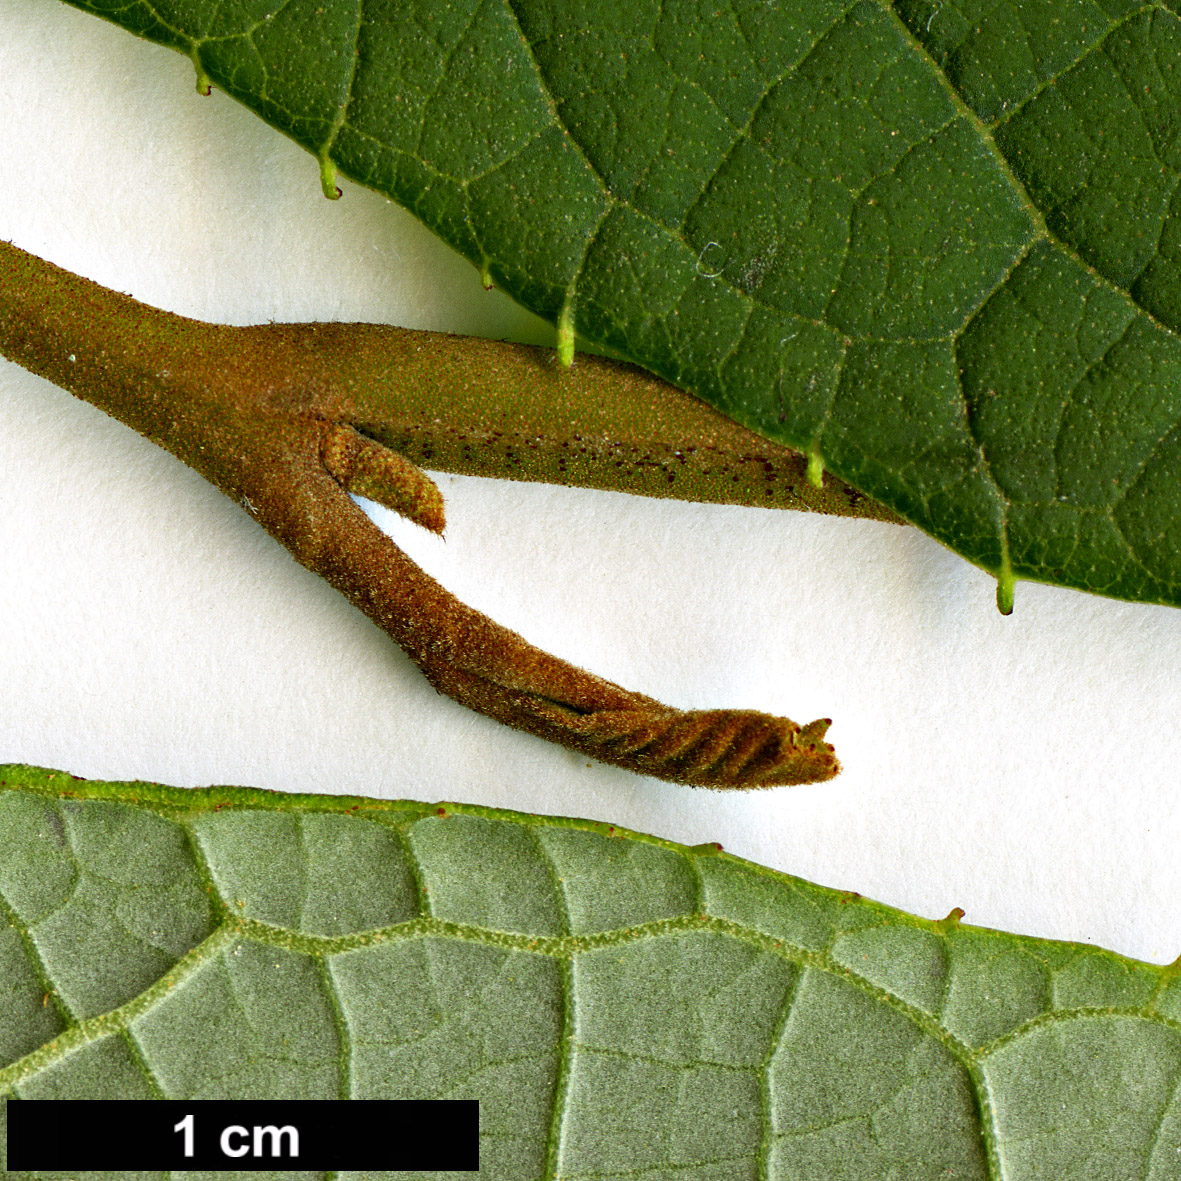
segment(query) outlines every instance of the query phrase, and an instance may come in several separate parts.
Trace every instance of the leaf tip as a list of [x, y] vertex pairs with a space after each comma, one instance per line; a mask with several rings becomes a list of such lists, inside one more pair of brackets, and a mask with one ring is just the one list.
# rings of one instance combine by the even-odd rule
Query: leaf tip
[[191, 59], [195, 70], [196, 79], [195, 80], [197, 93], [203, 97], [210, 97], [212, 90], [212, 83], [211, 79], [204, 69], [196, 55], [194, 54]]
[[491, 273], [489, 260], [485, 260], [480, 272], [480, 281], [485, 291], [493, 290], [495, 285]]
[[940, 934], [946, 934], [956, 930], [965, 914], [964, 909], [958, 906], [953, 908], [946, 917], [941, 920], [936, 921], [934, 925]]
[[806, 477], [809, 484], [818, 489], [823, 488], [824, 468], [823, 458], [818, 449], [814, 447], [808, 454]]
[[557, 326], [557, 351], [560, 364], [564, 367], [572, 366], [575, 350], [575, 338], [572, 309], [568, 303], [563, 309], [560, 315]]
[[342, 195], [342, 191], [336, 183], [336, 169], [334, 163], [327, 157], [320, 157], [320, 175], [322, 190], [326, 198], [332, 200], [339, 199]]
[[997, 579], [996, 600], [998, 610], [1002, 616], [1008, 616], [1012, 614], [1014, 606], [1015, 580], [1007, 559]]

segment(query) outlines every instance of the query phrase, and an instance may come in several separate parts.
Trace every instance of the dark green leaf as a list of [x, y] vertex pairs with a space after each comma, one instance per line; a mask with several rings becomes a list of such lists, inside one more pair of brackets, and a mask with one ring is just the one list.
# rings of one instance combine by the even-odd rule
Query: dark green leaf
[[530, 308], [694, 391], [751, 427], [802, 450], [1001, 578], [1030, 577], [1135, 599], [1181, 603], [1181, 4], [1112, 0], [809, 0], [798, 2], [548, 4], [542, 0], [369, 1], [69, 0], [191, 56], [201, 72], [320, 157], [329, 184], [334, 169], [393, 196]]
[[711, 845], [688, 848], [595, 823], [451, 805], [80, 781], [59, 772], [0, 767], [0, 980], [0, 1094], [22, 1097], [478, 1097], [482, 1104], [482, 1178], [613, 1177], [708, 1181], [766, 1178], [1053, 1181], [1172, 1181], [1181, 1157], [1181, 974], [1096, 949], [923, 920], [741, 861]]

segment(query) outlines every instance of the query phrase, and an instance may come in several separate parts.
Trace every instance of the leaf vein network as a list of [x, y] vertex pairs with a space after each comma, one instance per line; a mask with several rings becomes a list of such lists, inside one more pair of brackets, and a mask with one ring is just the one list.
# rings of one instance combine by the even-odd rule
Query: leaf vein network
[[[970, 107], [922, 42], [914, 36], [896, 11], [893, 0], [872, 0], [891, 15], [902, 33], [921, 55], [969, 124], [1000, 166], [1005, 179], [1035, 223], [1035, 237], [1045, 240], [1086, 271], [1097, 282], [1120, 295], [1155, 326], [1172, 338], [1181, 340], [1181, 334], [1162, 321], [1135, 299], [1131, 292], [1106, 276], [1080, 254], [1077, 249], [1053, 232], [1046, 223], [1044, 211], [1033, 200], [1024, 184], [1016, 175], [1008, 158], [996, 142], [989, 127]], [[1162, 8], [1162, 4], [1145, 5], [1146, 9]], [[1175, 14], [1171, 14], [1175, 20], [1181, 21]]]
[[517, 4], [520, 0], [500, 0], [515, 29], [535, 75], [537, 85], [549, 108], [553, 125], [562, 131], [578, 153], [589, 171], [599, 182], [604, 197], [609, 200], [614, 199], [604, 179], [588, 157], [582, 145], [570, 132], [560, 117], [556, 98], [545, 82], [545, 77], [532, 46], [525, 34]]
[[61, 1021], [68, 1027], [76, 1024], [77, 1019], [71, 1008], [60, 994], [30, 928], [21, 918], [4, 894], [0, 890], [0, 919], [8, 923], [15, 931], [38, 982], [51, 1002]]
[[353, 99], [358, 70], [360, 69], [360, 39], [365, 20], [366, 0], [356, 0], [357, 19], [352, 38], [352, 52], [350, 56], [349, 76], [344, 86], [344, 92], [340, 101], [336, 115], [330, 125], [325, 140], [318, 153], [322, 160], [328, 159], [334, 143], [346, 121], [347, 111]]
[[[1085, 365], [1082, 373], [1062, 394], [1051, 450], [1054, 466], [1055, 501], [1065, 501], [1061, 480], [1061, 450], [1063, 445], [1068, 411], [1082, 387], [1094, 373], [1104, 366], [1113, 352], [1123, 344], [1137, 325], [1137, 317], [1133, 315], [1126, 326], [1098, 357]], [[1106, 507], [1113, 509], [1119, 501], [1118, 497]], [[1176, 426], [1174, 422], [1165, 432], [1162, 439]], [[1159, 447], [1159, 439], [1152, 449]], [[1145, 461], [1146, 466], [1150, 461], [1150, 456]], [[1128, 483], [1128, 488], [1134, 480]]]
[[418, 136], [412, 158], [423, 164], [423, 140], [428, 126], [427, 109], [438, 97], [447, 79], [449, 67], [456, 54], [460, 52], [485, 6], [490, 0], [485, 0], [473, 7], [464, 26], [444, 55], [439, 65], [433, 88], [423, 96], [421, 106], [423, 117], [418, 129]]
[[1149, 1143], [1149, 1150], [1146, 1156], [1146, 1164], [1143, 1176], [1143, 1181], [1151, 1181], [1158, 1152], [1161, 1146], [1165, 1122], [1181, 1094], [1181, 1073], [1178, 1073], [1169, 1094], [1162, 1105], [1160, 1114], [1155, 1124]]
[[150, 1061], [135, 1036], [132, 1028], [128, 1026], [121, 1031], [119, 1036], [125, 1045], [134, 1063], [143, 1075], [149, 1087], [155, 1094], [157, 1098], [167, 1098], [167, 1093], [163, 1085], [163, 1081], [158, 1077]]
[[795, 970], [780, 1006], [767, 1050], [759, 1067], [761, 1139], [759, 1150], [759, 1176], [762, 1181], [773, 1181], [771, 1171], [772, 1151], [776, 1137], [773, 1114], [777, 1098], [773, 1084], [772, 1067], [784, 1041], [798, 999], [803, 972], [803, 968], [795, 964]]
[[[739, 126], [717, 107], [716, 101], [707, 94], [714, 106], [730, 126], [735, 128], [736, 133], [687, 210], [685, 218], [695, 209], [743, 139], [749, 139], [751, 129], [768, 99], [784, 81], [798, 72], [819, 48], [849, 16], [863, 0], [854, 0], [838, 13], [830, 24], [798, 58], [767, 83], [763, 92], [753, 105], [749, 116], [743, 125]], [[665, 62], [684, 85], [699, 85], [677, 73], [671, 63]]]
[[1084, 47], [1077, 57], [1057, 71], [1050, 74], [1041, 80], [1036, 87], [1011, 107], [1005, 107], [1000, 114], [989, 120], [981, 120], [991, 129], [1005, 124], [1093, 54], [1102, 50], [1112, 34], [1144, 13], [1152, 11], [1165, 11], [1176, 20], [1176, 15], [1172, 13], [1161, 3], [1148, 3], [1133, 9], [1111, 22], [1095, 41]]

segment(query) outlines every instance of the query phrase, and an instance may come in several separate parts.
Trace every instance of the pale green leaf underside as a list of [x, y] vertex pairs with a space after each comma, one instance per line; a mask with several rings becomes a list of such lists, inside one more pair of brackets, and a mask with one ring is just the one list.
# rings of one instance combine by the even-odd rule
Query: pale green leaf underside
[[987, 569], [1140, 600], [1181, 601], [1181, 0], [791, 0], [595, 0], [69, 0], [190, 55], [205, 75], [344, 174], [393, 196], [529, 308], [633, 359], [771, 437], [822, 457], [826, 466]]
[[1174, 1181], [1181, 1168], [1181, 974], [1096, 949], [926, 921], [744, 862], [709, 846], [687, 848], [599, 824], [462, 806], [78, 781], [64, 774], [12, 766], [0, 770], [0, 1095], [34, 1098], [478, 1097], [484, 1179], [631, 1177], [655, 1181], [970, 1181]]

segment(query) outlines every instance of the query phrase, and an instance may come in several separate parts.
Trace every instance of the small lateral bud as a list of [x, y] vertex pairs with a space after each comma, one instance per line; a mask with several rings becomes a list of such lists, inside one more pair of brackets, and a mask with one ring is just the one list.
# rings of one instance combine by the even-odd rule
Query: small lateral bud
[[325, 467], [346, 490], [377, 502], [436, 534], [441, 534], [445, 526], [445, 514], [442, 494], [435, 482], [406, 458], [344, 424], [337, 423], [328, 428], [321, 450], [321, 457]]
[[1007, 561], [997, 579], [996, 599], [998, 611], [1004, 616], [1008, 616], [1012, 614], [1014, 606], [1015, 579]]

